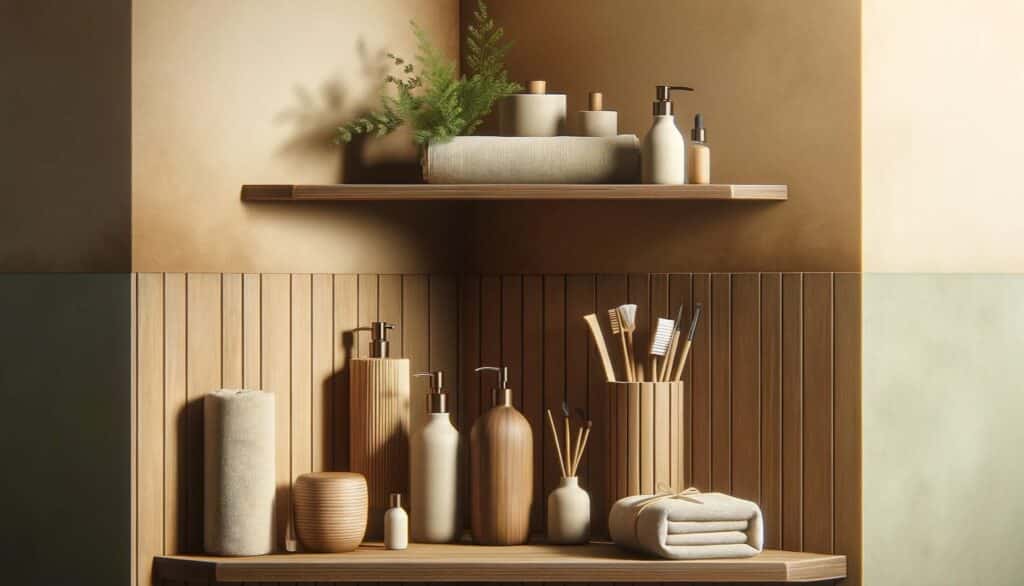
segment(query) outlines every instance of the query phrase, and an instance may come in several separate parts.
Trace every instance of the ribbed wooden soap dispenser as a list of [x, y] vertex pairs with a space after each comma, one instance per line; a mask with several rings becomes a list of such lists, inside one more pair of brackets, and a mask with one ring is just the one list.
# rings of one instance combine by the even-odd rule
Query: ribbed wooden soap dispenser
[[350, 470], [365, 475], [368, 491], [368, 509], [367, 539], [379, 539], [383, 537], [384, 512], [389, 508], [389, 495], [393, 493], [408, 493], [410, 365], [408, 358], [390, 358], [387, 334], [395, 325], [384, 322], [373, 322], [369, 358], [353, 358], [350, 362]]
[[471, 446], [471, 527], [474, 542], [485, 545], [517, 545], [526, 543], [530, 530], [530, 514], [533, 490], [533, 442], [531, 426], [527, 420], [512, 404], [512, 393], [508, 386], [508, 367], [479, 367], [476, 371], [495, 371], [498, 375], [498, 385], [492, 392], [493, 407], [477, 419], [472, 428], [470, 440]]

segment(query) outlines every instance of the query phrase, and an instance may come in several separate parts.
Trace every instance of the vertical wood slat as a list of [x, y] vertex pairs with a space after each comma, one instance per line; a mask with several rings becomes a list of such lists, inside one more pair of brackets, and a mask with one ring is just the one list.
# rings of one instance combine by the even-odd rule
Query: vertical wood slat
[[832, 365], [833, 340], [832, 279], [830, 274], [815, 273], [804, 276], [804, 424], [804, 489], [804, 546], [810, 550], [831, 553], [833, 549], [833, 437], [833, 388]]
[[203, 541], [202, 521], [203, 517], [203, 486], [202, 481], [203, 455], [203, 397], [208, 393], [219, 388], [221, 380], [221, 280], [219, 274], [188, 274], [187, 279], [187, 331], [186, 340], [187, 362], [187, 469], [186, 508], [188, 519], [186, 544], [189, 552], [201, 552]]
[[312, 446], [312, 471], [332, 470], [334, 442], [334, 379], [333, 375], [334, 363], [333, 335], [334, 331], [334, 305], [333, 276], [324, 274], [314, 274], [311, 283], [311, 369], [312, 417], [311, 424]]
[[291, 436], [291, 342], [290, 338], [291, 290], [290, 275], [268, 274], [262, 276], [261, 333], [262, 385], [264, 390], [275, 394], [275, 402], [276, 482], [275, 521], [277, 534], [276, 543], [278, 550], [284, 550], [286, 543], [286, 530], [290, 512], [290, 490], [292, 457]]
[[[684, 385], [683, 399], [680, 404], [671, 405], [672, 416], [671, 425], [672, 440], [674, 444], [683, 443], [682, 459], [673, 459], [670, 463], [672, 468], [670, 473], [675, 487], [687, 487], [692, 485], [692, 420], [692, 369], [690, 365], [693, 358], [692, 353], [684, 366], [682, 378]], [[690, 322], [694, 311], [692, 297], [692, 275], [674, 274], [669, 276], [669, 308], [673, 311], [679, 307], [683, 308], [679, 345], [684, 344]]]
[[[475, 276], [465, 276], [460, 281], [459, 294], [460, 298], [459, 309], [460, 322], [459, 343], [460, 366], [459, 377], [459, 389], [462, 395], [458, 398], [460, 405], [460, 413], [464, 427], [464, 433], [470, 433], [471, 427], [479, 414], [481, 399], [479, 376], [473, 370], [480, 365], [480, 278]], [[467, 498], [469, 494], [468, 480], [469, 476], [468, 456], [469, 452], [468, 443], [460, 453], [460, 473], [462, 477], [460, 484], [465, 487]], [[470, 525], [470, 518], [466, 507], [463, 522], [467, 529]]]
[[[561, 407], [566, 398], [565, 393], [566, 294], [566, 281], [563, 275], [544, 276], [544, 289], [543, 294], [544, 308], [543, 365], [543, 401], [545, 409], [550, 409], [556, 426], [561, 425]], [[540, 502], [546, 519], [546, 497], [558, 484], [561, 474], [554, 450], [554, 439], [547, 423], [542, 426], [543, 435], [539, 434], [544, 446], [543, 489]], [[563, 433], [559, 427], [559, 434]]]
[[862, 539], [861, 514], [862, 503], [861, 414], [861, 280], [860, 274], [836, 274], [834, 282], [834, 395], [835, 399], [834, 424], [835, 515], [834, 520], [835, 552], [847, 555], [848, 583], [859, 584], [861, 576], [861, 543]]
[[783, 456], [782, 433], [783, 428], [782, 413], [782, 305], [781, 274], [775, 273], [761, 275], [761, 423], [762, 428], [761, 451], [761, 496], [760, 503], [765, 520], [765, 544], [767, 548], [778, 549], [782, 547], [782, 466]]
[[786, 456], [783, 460], [782, 472], [783, 476], [782, 544], [785, 549], [798, 551], [803, 549], [803, 327], [803, 274], [783, 274], [782, 279], [782, 412], [783, 430], [782, 434], [783, 450]]
[[243, 374], [243, 350], [244, 346], [243, 331], [243, 283], [241, 274], [223, 274], [221, 280], [222, 289], [221, 294], [222, 307], [221, 312], [222, 365], [220, 386], [224, 388], [242, 388]]
[[533, 447], [534, 451], [533, 466], [534, 471], [533, 504], [531, 512], [531, 524], [535, 531], [545, 526], [543, 514], [546, 497], [544, 493], [544, 460], [550, 454], [548, 446], [544, 444], [544, 431], [546, 424], [544, 420], [543, 386], [544, 382], [543, 353], [544, 308], [543, 303], [543, 282], [542, 277], [527, 275], [522, 277], [522, 320], [521, 324], [522, 362], [521, 384], [523, 391], [522, 410], [530, 424], [534, 435]]
[[712, 436], [711, 417], [712, 365], [711, 338], [712, 332], [711, 275], [705, 274], [693, 275], [692, 286], [693, 307], [691, 317], [696, 310], [697, 303], [702, 305], [702, 312], [695, 334], [688, 367], [691, 392], [691, 415], [689, 419], [691, 423], [690, 437], [692, 444], [691, 452], [692, 485], [701, 490], [707, 491], [712, 489]]
[[187, 354], [186, 350], [187, 308], [186, 275], [179, 273], [164, 275], [164, 433], [164, 500], [164, 554], [184, 553], [188, 551], [185, 540], [187, 521], [185, 502], [187, 437], [186, 430], [187, 388]]
[[[429, 287], [428, 278], [423, 275], [408, 275], [402, 277], [401, 294], [402, 344], [400, 355], [410, 360], [410, 375], [429, 370], [430, 359], [429, 322]], [[413, 378], [410, 384], [409, 419], [410, 425], [410, 435], [421, 428], [426, 422], [427, 399], [426, 394], [429, 390], [428, 380], [424, 378]]]
[[359, 326], [359, 285], [357, 275], [333, 275], [333, 326], [332, 337], [333, 359], [333, 405], [334, 443], [333, 470], [348, 470], [350, 461], [348, 425], [350, 404], [349, 381], [349, 359], [356, 356], [357, 333], [355, 331]]
[[[607, 537], [607, 517], [604, 512], [610, 509], [608, 480], [609, 458], [614, 457], [612, 450], [615, 445], [612, 433], [614, 428], [609, 417], [610, 408], [606, 385], [603, 379], [592, 380], [590, 387], [590, 412], [594, 427], [588, 442], [588, 452], [593, 455], [589, 462], [591, 504], [593, 534], [597, 537]], [[618, 380], [625, 380], [625, 372], [618, 338], [611, 335], [607, 311], [625, 302], [626, 296], [626, 278], [615, 275], [597, 275], [595, 286], [595, 310], [600, 324], [607, 337], [606, 341]]]
[[138, 420], [139, 413], [138, 368], [138, 275], [132, 273], [129, 280], [130, 296], [130, 405], [130, 435], [131, 439], [130, 454], [130, 554], [129, 585], [134, 586], [138, 583], [139, 536], [138, 531], [138, 447], [140, 442]]
[[731, 279], [729, 274], [716, 274], [711, 277], [712, 298], [708, 316], [711, 327], [711, 431], [712, 453], [711, 488], [717, 491], [728, 493], [732, 491], [732, 454], [731, 437], [732, 413], [731, 387], [732, 381], [731, 332]]
[[289, 489], [299, 476], [312, 471], [313, 442], [312, 395], [312, 286], [311, 275], [298, 275], [291, 275], [290, 308], [290, 424], [291, 462]]
[[[584, 315], [594, 312], [595, 293], [595, 284], [593, 275], [571, 275], [566, 279], [566, 402], [570, 412], [572, 424], [571, 443], [576, 441], [575, 429], [583, 424], [576, 416], [575, 409], [587, 410], [587, 394], [590, 389], [589, 382], [590, 365], [588, 361], [592, 344], [589, 337], [589, 331], [583, 318]], [[591, 484], [587, 475], [586, 459], [580, 463], [579, 478], [580, 485], [589, 490]]]
[[151, 582], [151, 564], [144, 562], [164, 552], [164, 423], [164, 283], [162, 274], [138, 274], [137, 279], [137, 330], [136, 334], [138, 367], [137, 398], [137, 526], [136, 534], [137, 558], [143, 562], [137, 564], [137, 584], [148, 586]]
[[500, 278], [499, 306], [500, 310], [500, 363], [508, 367], [511, 387], [513, 391], [513, 404], [518, 409], [522, 409], [524, 393], [528, 392], [522, 384], [522, 277], [517, 275], [507, 275]]
[[243, 354], [243, 387], [250, 389], [262, 389], [261, 370], [262, 365], [261, 356], [262, 339], [261, 330], [261, 279], [259, 275], [253, 274], [245, 274], [242, 278], [242, 301], [243, 307], [242, 316]]
[[731, 402], [731, 424], [730, 447], [732, 455], [732, 494], [738, 497], [760, 502], [761, 397], [760, 392], [760, 277], [756, 274], [740, 274], [731, 276]]

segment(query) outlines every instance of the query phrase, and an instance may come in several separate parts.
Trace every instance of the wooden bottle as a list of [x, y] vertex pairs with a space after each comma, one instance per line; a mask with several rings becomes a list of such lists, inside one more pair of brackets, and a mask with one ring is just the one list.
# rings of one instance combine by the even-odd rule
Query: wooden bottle
[[369, 540], [383, 538], [384, 514], [389, 507], [389, 496], [393, 493], [408, 493], [410, 364], [406, 358], [390, 358], [386, 331], [394, 326], [383, 322], [374, 322], [369, 358], [353, 358], [350, 363], [350, 471], [364, 475], [368, 490], [368, 520], [366, 536]]
[[508, 367], [480, 367], [477, 371], [492, 370], [498, 373], [498, 386], [493, 392], [491, 409], [479, 417], [473, 425], [470, 438], [471, 464], [470, 488], [471, 494], [471, 528], [474, 542], [485, 545], [519, 545], [527, 542], [530, 530], [530, 514], [533, 490], [533, 442], [531, 426], [525, 417], [512, 406], [511, 391], [507, 386]]

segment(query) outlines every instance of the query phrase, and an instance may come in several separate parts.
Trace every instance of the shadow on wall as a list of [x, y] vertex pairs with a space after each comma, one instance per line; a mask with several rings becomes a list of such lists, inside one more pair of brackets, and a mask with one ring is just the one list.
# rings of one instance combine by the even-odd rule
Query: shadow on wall
[[291, 124], [294, 129], [291, 137], [282, 144], [278, 151], [281, 155], [299, 158], [314, 154], [330, 157], [339, 151], [337, 178], [338, 183], [420, 183], [422, 175], [418, 160], [410, 159], [407, 153], [390, 153], [386, 156], [374, 152], [379, 139], [358, 134], [350, 144], [340, 146], [334, 142], [336, 129], [339, 125], [366, 115], [375, 107], [379, 94], [386, 88], [383, 81], [390, 68], [390, 63], [383, 48], [371, 53], [364, 39], [360, 38], [355, 45], [361, 64], [361, 74], [373, 91], [361, 100], [354, 113], [347, 109], [346, 103], [350, 98], [349, 93], [337, 78], [327, 79], [315, 90], [301, 86], [294, 87], [295, 104], [274, 116], [274, 124]]

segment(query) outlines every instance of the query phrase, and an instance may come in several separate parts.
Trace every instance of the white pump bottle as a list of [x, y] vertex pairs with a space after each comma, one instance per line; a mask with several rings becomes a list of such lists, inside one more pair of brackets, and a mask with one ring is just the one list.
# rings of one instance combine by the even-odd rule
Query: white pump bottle
[[451, 423], [447, 403], [447, 395], [443, 391], [443, 371], [415, 374], [430, 377], [431, 381], [427, 404], [428, 413], [426, 423], [410, 437], [411, 538], [414, 542], [431, 543], [448, 543], [458, 538], [458, 468], [459, 432]]
[[656, 88], [656, 99], [653, 103], [654, 123], [644, 137], [642, 144], [642, 182], [648, 184], [666, 184], [677, 185], [686, 183], [686, 144], [683, 136], [676, 126], [670, 94], [672, 90], [693, 91], [691, 87], [659, 85]]

